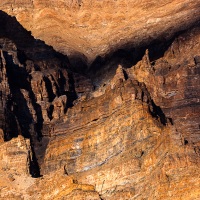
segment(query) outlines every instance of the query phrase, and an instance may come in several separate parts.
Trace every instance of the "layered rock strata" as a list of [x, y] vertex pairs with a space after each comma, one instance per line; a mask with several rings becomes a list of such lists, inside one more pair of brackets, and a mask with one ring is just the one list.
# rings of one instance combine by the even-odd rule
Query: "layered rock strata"
[[[173, 39], [163, 48], [150, 48], [145, 51], [142, 59], [130, 68], [123, 66], [122, 62], [115, 66], [115, 74], [108, 72], [109, 66], [100, 66], [95, 74], [91, 69], [87, 77], [71, 71], [67, 58], [57, 53], [50, 47], [35, 39], [26, 31], [15, 20], [1, 12], [0, 26], [5, 28], [0, 30], [1, 68], [1, 79], [0, 148], [0, 199], [91, 199], [95, 200], [128, 199], [171, 199], [195, 200], [200, 198], [200, 175], [199, 171], [200, 159], [199, 126], [200, 108], [199, 104], [200, 66], [200, 29], [198, 25]], [[101, 81], [97, 80], [97, 74], [101, 74]], [[113, 67], [113, 62], [105, 64]], [[16, 34], [13, 36], [14, 29]]]
[[77, 63], [77, 57], [84, 62], [91, 62], [99, 55], [103, 56], [114, 51], [119, 48], [137, 46], [150, 42], [154, 39], [162, 38], [168, 38], [176, 32], [187, 28], [192, 24], [199, 20], [200, 5], [199, 1], [193, 0], [169, 0], [165, 1], [145, 0], [136, 1], [128, 0], [103, 0], [99, 1], [83, 0], [25, 0], [5, 0], [0, 3], [0, 9], [13, 16], [16, 16], [18, 21], [28, 30], [32, 32], [35, 37], [44, 41], [48, 44], [52, 46], [58, 51], [68, 55], [74, 63], [80, 64], [80, 62]]
[[199, 119], [200, 115], [199, 96], [199, 47], [200, 36], [199, 27], [191, 31], [176, 38], [168, 49], [161, 58], [154, 60], [150, 55], [152, 53], [147, 50], [141, 61], [131, 68], [124, 70], [122, 66], [118, 66], [116, 74], [105, 87], [105, 89], [99, 88], [100, 95], [93, 97], [94, 92], [90, 96], [69, 110], [64, 117], [62, 123], [56, 125], [46, 152], [44, 169], [47, 173], [63, 167], [69, 175], [74, 173], [79, 183], [89, 183], [95, 186], [103, 199], [198, 199], [200, 182], [199, 171]]
[[[1, 73], [1, 81], [0, 85], [1, 89], [1, 117], [0, 121], [1, 127], [4, 133], [4, 140], [8, 141], [14, 137], [20, 135], [30, 139], [33, 152], [33, 163], [29, 166], [34, 168], [30, 170], [33, 176], [39, 176], [39, 167], [37, 161], [41, 162], [45, 147], [48, 141], [49, 129], [49, 122], [54, 118], [58, 119], [64, 112], [66, 104], [70, 105], [75, 95], [73, 87], [69, 82], [70, 76], [67, 70], [69, 64], [67, 59], [55, 52], [52, 48], [47, 46], [41, 41], [36, 41], [15, 19], [10, 17], [6, 13], [0, 12], [1, 18], [0, 22], [2, 28], [0, 34], [0, 51], [1, 55], [0, 59]], [[35, 152], [38, 151], [36, 159]], [[9, 40], [12, 38], [13, 41]]]

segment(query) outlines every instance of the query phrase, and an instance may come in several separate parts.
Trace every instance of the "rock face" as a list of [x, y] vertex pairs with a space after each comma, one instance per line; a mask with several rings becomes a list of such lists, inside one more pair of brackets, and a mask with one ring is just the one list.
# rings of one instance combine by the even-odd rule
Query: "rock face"
[[[14, 137], [21, 135], [31, 140], [31, 145], [33, 149], [33, 170], [32, 175], [36, 174], [39, 175], [39, 171], [35, 170], [36, 165], [38, 165], [37, 160], [40, 162], [42, 155], [40, 155], [40, 151], [42, 151], [48, 139], [49, 134], [48, 127], [49, 122], [54, 118], [54, 115], [59, 116], [64, 113], [64, 108], [59, 106], [59, 102], [70, 105], [74, 95], [74, 90], [69, 83], [69, 74], [67, 70], [68, 66], [68, 60], [57, 53], [40, 41], [35, 41], [33, 37], [14, 19], [1, 12], [1, 25], [2, 29], [0, 43], [1, 51], [0, 49], [1, 56], [0, 60], [1, 72], [1, 120], [0, 118], [1, 129], [4, 133], [4, 140], [8, 141]], [[38, 151], [38, 155], [35, 159], [35, 151]], [[13, 41], [10, 40], [11, 37]]]
[[200, 198], [199, 155], [199, 119], [200, 115], [199, 96], [199, 65], [198, 60], [200, 40], [200, 29], [197, 28], [176, 38], [165, 52], [163, 57], [155, 60], [147, 50], [141, 61], [131, 68], [124, 70], [122, 66], [118, 66], [115, 75], [106, 86], [105, 92], [101, 96], [84, 100], [69, 110], [64, 117], [64, 122], [55, 125], [53, 133], [46, 151], [44, 166], [45, 173], [49, 173], [63, 166], [69, 174], [75, 174], [79, 183], [88, 183], [96, 186], [96, 190], [101, 194], [102, 199], [196, 199]]
[[0, 8], [9, 14], [17, 17], [17, 20], [28, 30], [32, 31], [34, 37], [41, 39], [53, 47], [58, 51], [68, 55], [74, 62], [78, 62], [76, 58], [82, 56], [82, 60], [91, 62], [99, 55], [104, 55], [124, 46], [135, 46], [150, 42], [154, 39], [163, 38], [167, 38], [174, 33], [184, 29], [199, 20], [200, 2], [195, 0], [169, 0], [165, 1], [145, 0], [136, 1], [126, 0], [102, 0], [98, 1], [86, 0], [14, 0], [5, 0], [0, 3]]
[[[14, 18], [9, 16], [4, 12], [0, 12], [0, 77], [0, 104], [0, 199], [45, 199], [49, 200], [58, 199], [115, 200], [133, 199], [137, 200], [150, 199], [191, 200], [200, 199], [200, 123], [200, 28], [199, 23], [169, 40], [148, 45], [145, 51], [143, 47], [138, 49], [138, 54], [143, 54], [132, 61], [136, 63], [127, 68], [127, 56], [123, 54], [114, 54], [106, 62], [96, 61], [84, 75], [73, 71], [66, 56], [61, 55], [39, 40], [35, 40]], [[44, 1], [38, 2], [33, 0], [31, 5], [27, 0], [27, 10], [32, 9], [32, 5], [39, 6], [47, 6]], [[82, 2], [77, 2], [72, 9], [82, 9]], [[198, 2], [190, 2], [189, 6], [197, 6]], [[9, 7], [10, 3], [4, 3], [4, 7]], [[13, 5], [21, 5], [18, 0]], [[183, 6], [183, 1], [179, 4]]]

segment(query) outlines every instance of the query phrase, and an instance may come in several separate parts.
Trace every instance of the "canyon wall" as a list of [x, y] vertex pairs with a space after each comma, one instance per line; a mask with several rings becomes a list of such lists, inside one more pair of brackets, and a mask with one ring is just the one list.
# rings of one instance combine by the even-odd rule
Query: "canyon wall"
[[135, 1], [127, 0], [102, 0], [98, 1], [84, 0], [14, 0], [5, 0], [0, 3], [0, 9], [17, 18], [17, 19], [27, 30], [31, 31], [35, 38], [40, 39], [52, 46], [58, 51], [68, 55], [72, 61], [77, 62], [77, 58], [85, 62], [91, 63], [98, 55], [103, 56], [123, 46], [138, 46], [142, 44], [150, 42], [154, 39], [171, 37], [177, 31], [186, 29], [199, 20], [200, 2], [195, 0], [161, 0], [157, 1], [153, 0], [139, 0]]
[[[127, 1], [123, 1], [131, 9], [135, 8], [136, 15], [131, 10], [127, 16], [119, 9], [125, 21], [119, 26], [113, 22], [107, 25], [116, 25], [116, 33], [120, 27], [119, 35], [105, 29], [98, 28], [99, 33], [95, 35], [82, 31], [82, 27], [72, 32], [73, 27], [67, 29], [66, 23], [72, 23], [74, 19], [59, 16], [64, 12], [79, 16], [84, 11], [86, 15], [90, 6], [96, 10], [93, 24], [89, 19], [91, 31], [97, 31], [98, 21], [95, 17], [98, 11], [101, 17], [101, 12], [106, 13], [104, 9], [114, 12], [117, 7], [126, 8], [121, 1], [96, 1], [92, 4], [87, 1], [77, 1], [67, 4], [67, 1], [35, 1], [12, 1], [1, 3], [0, 7], [7, 12], [0, 11], [0, 138], [0, 199], [52, 199], [119, 200], [132, 199], [139, 200], [150, 199], [177, 200], [200, 200], [200, 122], [200, 29], [198, 17], [195, 13], [199, 10], [198, 1], [170, 1], [157, 3], [141, 1], [136, 4]], [[86, 58], [90, 61], [96, 58], [90, 66], [74, 66], [72, 60], [63, 54], [59, 53], [39, 39], [35, 39], [31, 34], [43, 40], [62, 53], [61, 43], [66, 47], [64, 53], [78, 51], [78, 59]], [[151, 10], [162, 16], [161, 21], [152, 21], [143, 35], [143, 23], [147, 23], [140, 15], [144, 14], [140, 9], [145, 10], [146, 19], [151, 20]], [[129, 18], [131, 23], [133, 15], [140, 21], [137, 34], [137, 26], [133, 26], [130, 32], [122, 27], [132, 27], [124, 22]], [[54, 43], [52, 35], [55, 29], [60, 37], [66, 28], [66, 33], [73, 34], [68, 38], [64, 34], [62, 41]], [[57, 18], [65, 29], [60, 29], [50, 25]], [[124, 38], [124, 44], [128, 42], [135, 48], [125, 45], [126, 49], [117, 49], [124, 46], [115, 37]], [[82, 41], [75, 38], [79, 36], [77, 30], [87, 37]], [[107, 32], [114, 36], [107, 39], [101, 39]], [[104, 42], [109, 45], [109, 49], [100, 49]], [[58, 17], [49, 14], [49, 10], [57, 12]], [[87, 53], [84, 49], [91, 48], [93, 53]], [[115, 19], [120, 19], [118, 15], [111, 15]], [[96, 57], [104, 54], [104, 58]], [[49, 28], [43, 30], [43, 25]], [[12, 17], [5, 12], [16, 16]], [[137, 40], [130, 39], [129, 35]], [[44, 19], [39, 15], [43, 13]], [[96, 44], [99, 48], [94, 50]], [[164, 15], [165, 8], [168, 12]], [[69, 38], [71, 43], [66, 43]], [[81, 67], [86, 68], [81, 71]], [[80, 46], [79, 50], [76, 45]]]

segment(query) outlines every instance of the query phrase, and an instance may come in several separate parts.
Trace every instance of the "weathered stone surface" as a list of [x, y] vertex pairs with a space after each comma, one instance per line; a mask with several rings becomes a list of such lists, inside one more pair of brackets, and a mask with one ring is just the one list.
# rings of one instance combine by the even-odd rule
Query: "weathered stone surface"
[[[94, 95], [79, 102], [66, 113], [63, 122], [55, 125], [51, 134], [51, 138], [45, 154], [45, 161], [42, 167], [43, 173], [51, 173], [58, 169], [63, 168], [70, 174], [74, 174], [79, 183], [95, 185], [96, 190], [98, 191], [103, 199], [196, 199], [200, 198], [200, 185], [199, 166], [200, 162], [199, 151], [199, 120], [200, 114], [198, 102], [199, 100], [199, 63], [193, 60], [199, 55], [199, 50], [200, 32], [199, 28], [195, 28], [190, 32], [178, 37], [167, 50], [162, 58], [154, 60], [150, 57], [151, 53], [147, 50], [142, 60], [130, 69], [125, 69], [121, 66], [119, 66], [113, 79], [108, 83], [104, 92], [99, 96], [94, 98]], [[170, 56], [173, 48], [173, 58]], [[185, 96], [189, 92], [190, 96]], [[176, 99], [173, 95], [178, 95]], [[182, 42], [178, 42], [181, 38]], [[172, 93], [175, 89], [176, 93]], [[188, 85], [188, 78], [190, 81]]]
[[155, 101], [156, 105], [159, 105], [165, 114], [170, 120], [174, 127], [176, 128], [177, 134], [180, 134], [182, 138], [182, 142], [187, 145], [195, 147], [196, 144], [199, 144], [199, 135], [200, 131], [199, 126], [200, 106], [199, 108], [200, 76], [200, 67], [199, 63], [195, 59], [200, 53], [200, 41], [199, 28], [195, 28], [189, 33], [180, 36], [175, 39], [163, 57], [155, 61], [152, 60], [148, 61], [149, 57], [147, 53], [143, 58], [143, 60], [136, 65], [133, 70], [134, 76], [136, 78], [140, 81], [144, 82], [150, 92], [152, 97]]
[[41, 39], [59, 51], [75, 58], [79, 55], [83, 60], [87, 59], [90, 62], [100, 55], [114, 51], [118, 48], [122, 48], [123, 45], [136, 46], [139, 44], [152, 41], [160, 36], [167, 38], [172, 34], [186, 28], [199, 19], [200, 5], [199, 1], [193, 0], [169, 0], [165, 1], [145, 0], [140, 1], [122, 0], [103, 0], [99, 1], [83, 0], [50, 0], [37, 0], [15, 1], [5, 0], [0, 3], [0, 9], [5, 11], [9, 14], [15, 16], [20, 23], [28, 30], [32, 31], [34, 37]]
[[[72, 86], [69, 86], [69, 75], [68, 68], [69, 64], [67, 58], [57, 53], [50, 47], [46, 45], [41, 41], [35, 40], [17, 21], [1, 11], [0, 14], [0, 26], [3, 28], [0, 32], [0, 54], [1, 52], [0, 63], [1, 70], [0, 77], [1, 77], [0, 86], [1, 93], [0, 94], [1, 111], [0, 126], [4, 133], [3, 137], [5, 141], [9, 141], [14, 137], [21, 135], [31, 139], [31, 146], [33, 153], [34, 162], [42, 163], [42, 159], [48, 140], [49, 134], [49, 123], [54, 118], [55, 112], [59, 112], [59, 117], [64, 114], [67, 108], [66, 104], [72, 104], [74, 90]], [[59, 99], [59, 97], [65, 100], [61, 111], [55, 111], [60, 109], [59, 105], [56, 106], [54, 99]], [[35, 164], [31, 170], [37, 171]]]
[[34, 180], [30, 175], [30, 166], [29, 166], [32, 154], [30, 145], [30, 141], [28, 139], [24, 139], [22, 136], [18, 136], [18, 138], [15, 138], [8, 142], [1, 144], [0, 145], [0, 195], [0, 199], [22, 199], [21, 195], [22, 195], [23, 192], [26, 197], [26, 194], [22, 191], [24, 191], [32, 185], [33, 185], [35, 181]]
[[100, 200], [99, 194], [96, 192], [94, 186], [86, 184], [79, 184], [74, 178], [73, 180], [73, 176], [69, 176], [65, 174], [63, 170], [59, 170], [53, 174], [44, 176], [42, 179], [37, 180], [37, 184], [32, 188], [31, 189], [30, 187], [28, 192], [33, 195], [31, 195], [31, 199], [59, 199], [68, 200], [75, 199], [96, 200]]
[[4, 141], [4, 133], [2, 129], [0, 129], [0, 143], [3, 143]]
[[29, 141], [25, 139], [21, 136], [18, 137], [9, 142], [5, 143], [1, 145], [1, 160], [0, 158], [1, 166], [1, 170], [7, 171], [8, 169], [9, 173], [13, 173], [17, 175], [29, 174], [29, 165], [28, 167], [29, 160], [31, 157], [30, 141]]
[[[15, 21], [4, 13], [0, 13], [0, 26], [5, 28], [0, 30], [0, 91], [0, 167], [0, 199], [45, 199], [49, 200], [56, 199], [120, 200], [129, 199], [142, 200], [147, 199], [194, 200], [200, 198], [200, 145], [199, 130], [200, 107], [199, 102], [200, 96], [200, 64], [199, 60], [200, 52], [200, 29], [198, 24], [192, 29], [168, 41], [157, 46], [150, 45], [139, 62], [130, 68], [120, 62], [113, 66], [118, 60], [108, 60], [104, 65], [99, 64], [96, 72], [92, 70], [88, 72], [87, 77], [70, 71], [67, 58], [57, 53], [51, 48], [40, 41], [36, 40]], [[13, 37], [14, 29], [18, 31]], [[36, 4], [41, 6], [45, 1]], [[25, 38], [26, 42], [21, 40]], [[192, 1], [190, 5], [194, 5]]]
[[[92, 199], [96, 200], [100, 198], [92, 185], [82, 184], [78, 184], [72, 177], [68, 177], [63, 170], [54, 173], [54, 174], [40, 179], [40, 168], [43, 162], [45, 150], [49, 140], [51, 126], [55, 121], [63, 116], [75, 98], [74, 78], [68, 68], [68, 62], [67, 58], [55, 52], [52, 48], [47, 46], [42, 41], [37, 41], [14, 19], [1, 12], [0, 26], [5, 28], [0, 30], [0, 66], [1, 70], [0, 77], [0, 91], [1, 114], [0, 121], [1, 128], [0, 137], [0, 177], [0, 199], [70, 199], [74, 198], [85, 199]], [[44, 188], [38, 192], [38, 185], [40, 185]], [[19, 42], [25, 39], [27, 43]], [[14, 29], [18, 32], [13, 35]], [[52, 179], [55, 183], [53, 186]], [[79, 75], [74, 75], [78, 78]], [[82, 83], [79, 83], [80, 87]]]

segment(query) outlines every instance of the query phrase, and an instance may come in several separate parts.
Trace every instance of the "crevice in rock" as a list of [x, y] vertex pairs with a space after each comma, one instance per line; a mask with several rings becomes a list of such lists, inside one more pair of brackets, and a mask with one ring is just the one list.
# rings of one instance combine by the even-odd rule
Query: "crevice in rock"
[[32, 177], [35, 178], [41, 177], [39, 163], [38, 165], [38, 161], [35, 154], [34, 147], [34, 141], [33, 143], [32, 139], [30, 139], [31, 145], [32, 156], [30, 157], [29, 162], [30, 162], [29, 166], [29, 170]]
[[169, 121], [171, 125], [174, 125], [173, 119], [172, 118], [168, 118]]
[[104, 200], [101, 196], [99, 193], [99, 196], [100, 200]]
[[151, 100], [150, 103], [151, 103], [149, 107], [149, 111], [152, 116], [153, 117], [157, 119], [160, 119], [160, 121], [165, 127], [167, 123], [167, 119], [164, 113], [160, 107], [155, 104], [153, 100]]
[[59, 70], [59, 76], [58, 80], [59, 90], [59, 96], [65, 94], [65, 85], [67, 80], [66, 79], [63, 74], [61, 70]]
[[187, 145], [189, 143], [187, 139], [184, 139], [184, 145]]
[[46, 77], [43, 78], [45, 83], [48, 95], [49, 101], [52, 102], [56, 96], [53, 92], [52, 87], [51, 81]]
[[67, 109], [74, 106], [73, 102], [78, 98], [75, 88], [75, 83], [74, 78], [72, 72], [69, 72], [68, 75], [69, 92], [66, 93], [67, 97], [67, 102], [65, 110], [66, 113]]
[[138, 85], [141, 89], [141, 98], [140, 98], [142, 101], [147, 103], [149, 108], [149, 113], [153, 116], [151, 117], [158, 119], [156, 120], [160, 120], [161, 124], [165, 126], [167, 125], [167, 119], [164, 113], [160, 107], [155, 104], [153, 99], [152, 99], [150, 94], [145, 84], [143, 83], [138, 82]]
[[35, 96], [29, 83], [29, 96], [31, 100], [31, 102], [35, 111], [36, 111], [37, 121], [34, 127], [35, 129], [35, 131], [37, 135], [37, 140], [39, 141], [41, 140], [43, 136], [42, 137], [42, 132], [43, 124], [44, 120], [42, 114], [41, 106], [37, 103], [36, 102]]
[[11, 98], [9, 96], [6, 103], [6, 107], [4, 108], [5, 118], [5, 123], [4, 127], [2, 127], [4, 131], [4, 140], [7, 141], [8, 141], [14, 137], [17, 137], [19, 132], [15, 130], [19, 130], [19, 125], [17, 121], [16, 117], [13, 112], [13, 109], [12, 111], [14, 104], [13, 106], [13, 102]]
[[128, 78], [128, 72], [127, 74], [126, 70], [123, 69], [123, 72], [125, 80], [129, 79]]
[[[4, 52], [3, 51], [6, 62], [6, 69], [11, 96], [10, 103], [6, 103], [8, 107], [11, 103], [13, 107], [12, 113], [16, 118], [16, 122], [14, 128], [11, 124], [11, 128], [12, 132], [5, 136], [6, 140], [9, 140], [18, 135], [21, 134], [26, 138], [30, 139], [32, 153], [32, 157], [30, 160], [30, 174], [34, 177], [39, 177], [40, 175], [40, 170], [35, 153], [34, 148], [35, 143], [34, 141], [35, 139], [40, 140], [42, 136], [41, 129], [42, 129], [43, 121], [41, 113], [41, 109], [39, 105], [37, 105], [35, 101], [33, 92], [32, 92], [30, 84], [27, 79], [27, 74], [24, 67], [20, 67], [13, 62], [13, 57], [6, 52]], [[32, 104], [36, 112], [37, 117], [37, 121], [33, 128], [36, 130], [32, 130], [33, 118], [32, 114], [30, 112], [29, 108], [27, 104], [27, 101], [21, 91], [21, 89], [25, 89], [29, 95]], [[19, 129], [18, 127], [16, 124], [19, 124]]]
[[47, 109], [49, 119], [52, 120], [53, 119], [52, 114], [53, 114], [54, 106], [52, 105], [51, 104], [48, 110]]

